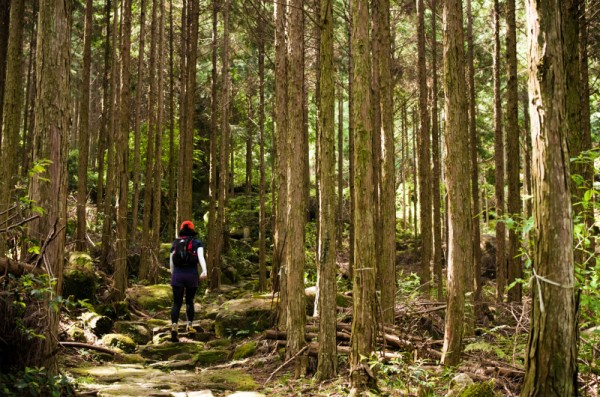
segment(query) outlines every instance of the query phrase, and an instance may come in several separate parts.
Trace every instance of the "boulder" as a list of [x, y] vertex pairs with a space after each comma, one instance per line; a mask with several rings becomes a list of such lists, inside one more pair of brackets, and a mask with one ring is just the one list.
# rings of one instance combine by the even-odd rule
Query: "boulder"
[[253, 334], [268, 329], [273, 324], [274, 304], [269, 297], [260, 296], [260, 297], [233, 300], [225, 302], [221, 307], [215, 319], [215, 333], [218, 337], [225, 338], [231, 336], [236, 336]]
[[234, 352], [233, 357], [234, 360], [239, 360], [244, 359], [250, 357], [255, 353], [257, 348], [257, 344], [255, 341], [251, 341], [237, 346]]
[[107, 334], [102, 337], [102, 343], [107, 346], [115, 347], [121, 350], [126, 353], [133, 353], [136, 349], [137, 346], [133, 339], [126, 335], [122, 334]]
[[200, 382], [212, 390], [225, 390], [248, 391], [257, 390], [258, 385], [251, 376], [240, 370], [234, 369], [225, 369], [223, 370], [208, 370], [202, 371], [197, 375]]
[[114, 324], [114, 329], [117, 333], [126, 334], [134, 340], [136, 344], [140, 345], [144, 345], [148, 343], [152, 340], [152, 334], [148, 326], [145, 322], [139, 322], [119, 321]]
[[166, 284], [155, 284], [157, 285], [142, 286], [136, 285], [129, 289], [127, 293], [131, 300], [137, 303], [145, 311], [156, 311], [173, 306], [172, 305], [172, 299], [173, 299], [171, 286]]
[[67, 297], [71, 296], [76, 300], [87, 300], [90, 302], [95, 302], [96, 298], [95, 296], [96, 292], [98, 279], [94, 271], [93, 259], [86, 253], [78, 252], [74, 252], [70, 254], [69, 259], [63, 274], [63, 283], [62, 296]]
[[229, 348], [231, 345], [231, 341], [228, 339], [216, 339], [206, 343], [207, 347], [214, 348]]
[[450, 384], [450, 388], [448, 392], [444, 397], [460, 397], [462, 392], [466, 390], [470, 386], [474, 384], [473, 380], [466, 374], [460, 373], [453, 378]]
[[196, 355], [204, 350], [204, 344], [195, 342], [193, 343], [166, 343], [159, 345], [148, 345], [139, 347], [139, 353], [145, 358], [157, 361], [163, 361], [170, 360], [173, 356], [184, 353], [190, 354], [195, 356]]
[[87, 338], [85, 336], [84, 330], [74, 325], [72, 325], [68, 330], [68, 334], [71, 340], [78, 342], [86, 343], [87, 342]]
[[225, 350], [217, 349], [212, 350], [207, 350], [199, 352], [195, 357], [195, 361], [198, 366], [209, 366], [213, 364], [221, 363], [226, 362], [229, 356], [229, 351]]
[[459, 394], [458, 397], [495, 397], [493, 379], [492, 381], [481, 383], [477, 383], [470, 385]]

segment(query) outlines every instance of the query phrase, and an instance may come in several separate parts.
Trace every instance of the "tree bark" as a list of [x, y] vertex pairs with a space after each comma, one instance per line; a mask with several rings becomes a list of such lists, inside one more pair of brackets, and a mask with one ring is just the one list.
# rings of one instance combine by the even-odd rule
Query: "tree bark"
[[495, 196], [496, 202], [495, 206], [496, 234], [496, 260], [497, 302], [503, 302], [507, 276], [505, 244], [506, 236], [505, 221], [504, 217], [505, 213], [504, 194], [504, 138], [502, 122], [502, 103], [500, 75], [500, 9], [499, 0], [494, 0], [494, 51], [493, 64], [494, 86], [494, 151], [495, 173]]
[[396, 221], [395, 166], [394, 125], [393, 116], [393, 93], [394, 89], [391, 72], [390, 4], [389, 0], [377, 0], [381, 2], [377, 9], [379, 22], [378, 37], [380, 51], [379, 62], [380, 89], [381, 135], [381, 189], [380, 204], [381, 208], [382, 250], [379, 267], [380, 273], [380, 278], [389, 281], [382, 284], [381, 293], [381, 306], [383, 321], [387, 324], [393, 324], [396, 289], [395, 252]]
[[570, 127], [567, 113], [569, 108], [568, 77], [568, 61], [578, 47], [563, 45], [573, 38], [564, 36], [574, 33], [567, 28], [576, 22], [575, 15], [564, 10], [561, 3], [554, 0], [529, 0], [527, 4], [527, 25], [529, 48], [529, 107], [533, 148], [533, 162], [534, 228], [536, 239], [533, 255], [534, 280], [530, 330], [526, 356], [526, 373], [521, 393], [523, 397], [543, 396], [547, 397], [576, 395], [577, 385], [577, 312], [574, 288], [575, 278], [574, 272], [572, 218], [569, 160], [571, 156], [567, 142]]
[[169, 152], [168, 175], [168, 205], [167, 203], [168, 213], [166, 222], [166, 235], [170, 238], [174, 238], [176, 234], [176, 184], [177, 166], [175, 146], [175, 76], [174, 65], [175, 61], [174, 52], [174, 46], [173, 9], [173, 0], [170, 0], [169, 5], [169, 91], [170, 95], [169, 100]]
[[[46, 209], [45, 214], [30, 224], [30, 237], [47, 242], [46, 248], [43, 253], [46, 270], [50, 277], [55, 278], [54, 293], [59, 294], [62, 289], [64, 258], [64, 251], [67, 217], [67, 149], [70, 114], [70, 2], [58, 2], [54, 0], [40, 0], [39, 5], [37, 42], [39, 46], [36, 56], [37, 69], [36, 76], [37, 83], [34, 144], [34, 161], [47, 159], [52, 162], [47, 169], [47, 174], [34, 174], [30, 188], [30, 197], [40, 206]], [[53, 353], [56, 349], [59, 319], [59, 313], [46, 306], [46, 326], [43, 353], [39, 359], [40, 363], [52, 373], [57, 373], [58, 367]]]
[[78, 158], [78, 183], [77, 206], [77, 229], [76, 246], [78, 250], [83, 251], [86, 246], [86, 222], [87, 186], [87, 177], [89, 154], [89, 116], [90, 94], [91, 41], [93, 17], [93, 0], [86, 0], [85, 13], [84, 36], [83, 63], [80, 104], [80, 118], [78, 144], [79, 151]]
[[331, 0], [320, 0], [319, 24], [320, 28], [320, 74], [320, 96], [318, 103], [319, 139], [318, 143], [320, 164], [318, 168], [319, 206], [317, 267], [319, 271], [318, 284], [319, 330], [319, 347], [317, 377], [320, 381], [334, 377], [337, 372], [336, 327], [336, 258], [335, 241], [336, 237], [335, 216], [335, 127], [334, 123], [335, 103], [335, 81], [333, 60], [334, 50], [333, 6]]
[[[519, 136], [518, 113], [518, 95], [517, 62], [516, 17], [515, 0], [506, 0], [506, 7], [507, 32], [506, 43], [507, 65], [507, 117], [506, 140], [506, 153], [512, 157], [507, 159], [508, 200], [507, 207], [508, 216], [516, 221], [521, 218], [520, 202], [519, 169]], [[519, 237], [518, 230], [514, 227], [509, 229], [508, 244], [508, 265], [507, 284], [511, 284], [514, 280], [522, 278], [522, 263], [519, 253]], [[516, 283], [508, 292], [508, 302], [521, 302], [522, 294], [522, 287], [520, 283]]]
[[[23, 135], [23, 153], [21, 173], [22, 177], [26, 177], [31, 167], [32, 162], [33, 140], [35, 100], [36, 92], [36, 81], [35, 77], [36, 69], [37, 33], [38, 2], [34, 2], [33, 7], [33, 13], [31, 31], [26, 89], [27, 89], [25, 104]], [[3, 94], [0, 92], [0, 102], [1, 104]], [[0, 65], [0, 73], [2, 73], [2, 68]], [[0, 91], [4, 90], [0, 85]], [[3, 50], [0, 47], [0, 52]]]
[[437, 58], [437, 5], [436, 0], [432, 0], [431, 4], [432, 12], [432, 91], [431, 106], [432, 118], [431, 132], [432, 144], [432, 159], [433, 165], [432, 176], [433, 220], [433, 265], [438, 301], [443, 301], [443, 282], [442, 267], [443, 269], [442, 248], [441, 209], [441, 193], [440, 189], [441, 177], [439, 129], [438, 128], [438, 93]]
[[340, 79], [338, 86], [338, 117], [337, 152], [337, 175], [338, 179], [337, 181], [338, 185], [337, 190], [338, 197], [337, 210], [337, 237], [336, 248], [340, 253], [342, 249], [344, 226], [344, 209], [343, 202], [344, 196], [343, 192], [344, 188], [343, 151], [344, 144], [343, 135], [344, 118], [343, 97], [343, 84]]
[[138, 231], [139, 194], [140, 159], [141, 125], [141, 105], [144, 91], [143, 80], [144, 57], [145, 43], [145, 28], [146, 6], [146, 0], [140, 0], [140, 30], [139, 47], [137, 69], [137, 78], [135, 104], [134, 133], [134, 150], [133, 173], [132, 228], [130, 238], [135, 241]]
[[[304, 271], [305, 256], [304, 247], [304, 228], [306, 217], [304, 151], [303, 79], [304, 47], [303, 39], [304, 21], [302, 0], [290, 0], [288, 4], [287, 13], [288, 40], [287, 47], [288, 71], [287, 76], [287, 112], [288, 118], [287, 151], [290, 155], [287, 170], [287, 189], [286, 212], [287, 216], [286, 239], [287, 312], [286, 330], [288, 334], [286, 349], [286, 357], [290, 358], [302, 349], [305, 343], [304, 338], [305, 316]], [[303, 376], [306, 369], [306, 356], [296, 358], [295, 377]]]
[[368, 28], [369, 22], [368, 0], [352, 0], [352, 28], [353, 78], [354, 98], [357, 105], [352, 112], [355, 150], [353, 154], [355, 167], [354, 182], [354, 198], [356, 207], [353, 222], [356, 229], [361, 232], [356, 234], [354, 242], [353, 289], [354, 305], [352, 327], [352, 351], [350, 359], [351, 369], [351, 384], [361, 392], [373, 385], [375, 381], [367, 367], [367, 361], [375, 347], [376, 330], [375, 307], [376, 303], [374, 254], [373, 194], [372, 140], [370, 79], [371, 75], [369, 32]]
[[465, 94], [464, 46], [462, 2], [458, 0], [447, 0], [444, 4], [443, 19], [444, 53], [444, 82], [446, 122], [445, 126], [444, 145], [447, 159], [453, 159], [445, 162], [445, 176], [448, 193], [448, 293], [443, 352], [441, 361], [445, 365], [454, 366], [459, 363], [462, 346], [465, 294], [465, 272], [471, 265], [473, 258], [473, 248], [471, 239], [464, 237], [472, 235], [472, 219], [469, 184], [470, 178], [469, 150], [463, 142], [468, 142], [468, 130], [463, 127], [467, 124], [467, 106]]
[[[11, 0], [0, 0], [0, 115], [3, 115], [4, 96], [6, 77], [6, 61], [8, 46], [10, 19], [10, 8]], [[3, 128], [2, 122], [0, 122], [0, 149], [1, 147]]]
[[[258, 47], [259, 53], [258, 59], [259, 73], [259, 129], [260, 151], [259, 158], [260, 166], [259, 209], [259, 285], [261, 291], [267, 291], [266, 266], [266, 225], [267, 221], [265, 204], [266, 198], [266, 180], [265, 157], [265, 63], [265, 49], [264, 28], [262, 21], [258, 21], [258, 27], [259, 43]], [[261, 14], [263, 11], [263, 0], [259, 4]]]
[[418, 38], [418, 69], [419, 91], [419, 121], [418, 144], [419, 148], [418, 155], [419, 210], [421, 243], [421, 265], [420, 280], [426, 296], [430, 290], [431, 273], [430, 266], [432, 255], [432, 229], [431, 206], [430, 156], [429, 115], [427, 99], [428, 95], [425, 44], [425, 23], [424, 16], [425, 12], [423, 0], [417, 0]]
[[348, 40], [349, 49], [348, 58], [348, 129], [349, 151], [349, 178], [350, 208], [349, 237], [349, 263], [348, 276], [353, 281], [353, 267], [355, 254], [354, 247], [356, 233], [354, 220], [356, 204], [355, 201], [355, 166], [354, 153], [355, 149], [354, 138], [354, 77], [354, 55], [352, 45], [353, 15], [352, 10], [352, 3], [350, 0], [348, 3]]
[[[4, 129], [1, 137], [1, 155], [2, 167], [0, 171], [0, 214], [0, 224], [5, 223], [9, 216], [8, 210], [13, 206], [13, 194], [18, 173], [18, 149], [20, 138], [20, 131], [23, 89], [22, 85], [23, 75], [23, 51], [24, 1], [15, 1], [10, 8], [10, 24], [6, 62], [6, 76], [10, 77], [6, 80], [3, 110], [3, 119]], [[0, 257], [5, 256], [6, 242], [4, 238], [0, 240]]]

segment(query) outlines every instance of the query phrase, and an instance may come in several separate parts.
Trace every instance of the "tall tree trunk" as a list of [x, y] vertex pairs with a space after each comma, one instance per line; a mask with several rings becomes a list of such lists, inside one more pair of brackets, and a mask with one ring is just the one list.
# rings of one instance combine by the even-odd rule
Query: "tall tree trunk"
[[[0, 115], [3, 115], [4, 96], [6, 77], [6, 61], [9, 37], [10, 13], [10, 8], [11, 0], [0, 0]], [[1, 121], [0, 124], [0, 149], [1, 147], [3, 126]]]
[[93, 0], [86, 0], [84, 34], [83, 65], [82, 75], [80, 105], [80, 118], [78, 144], [79, 151], [78, 158], [78, 183], [77, 206], [77, 229], [76, 246], [78, 250], [83, 251], [86, 246], [86, 225], [87, 179], [89, 148], [89, 115], [90, 93], [91, 42], [91, 38], [93, 18]]
[[335, 241], [336, 237], [335, 216], [335, 84], [333, 59], [334, 53], [333, 36], [334, 32], [333, 21], [333, 6], [331, 0], [321, 0], [319, 20], [320, 32], [320, 93], [318, 115], [320, 135], [318, 143], [320, 159], [318, 180], [319, 192], [318, 248], [317, 265], [319, 272], [318, 282], [319, 332], [319, 345], [317, 375], [317, 379], [322, 380], [329, 379], [337, 374], [336, 325], [336, 258]]
[[102, 110], [102, 117], [98, 140], [98, 176], [97, 207], [103, 211], [104, 207], [104, 193], [105, 153], [109, 141], [108, 136], [108, 123], [110, 119], [111, 109], [110, 94], [109, 90], [110, 82], [109, 78], [110, 74], [111, 46], [111, 21], [110, 17], [111, 7], [111, 0], [107, 0], [105, 7], [105, 24], [106, 30], [104, 50], [104, 70], [102, 88], [103, 93]]
[[[0, 224], [4, 224], [9, 218], [9, 210], [13, 205], [13, 198], [18, 168], [18, 150], [20, 135], [23, 89], [22, 85], [23, 75], [23, 21], [25, 5], [23, 1], [16, 1], [11, 5], [10, 14], [10, 24], [6, 65], [6, 75], [10, 78], [6, 79], [3, 112], [4, 129], [1, 142], [1, 153], [2, 167], [0, 171], [0, 215]], [[0, 257], [5, 256], [6, 242], [3, 237], [0, 241]]]
[[344, 112], [343, 107], [343, 84], [340, 78], [338, 86], [338, 117], [337, 152], [337, 176], [338, 180], [337, 193], [338, 197], [337, 210], [337, 236], [336, 247], [337, 251], [341, 251], [342, 249], [344, 227], [343, 200], [344, 196], [343, 192], [344, 188], [343, 151], [344, 144], [343, 139]]
[[481, 275], [482, 257], [480, 243], [480, 218], [479, 185], [478, 155], [479, 141], [476, 126], [476, 103], [474, 73], [474, 55], [473, 28], [472, 1], [468, 0], [467, 5], [467, 40], [468, 44], [467, 57], [468, 88], [469, 90], [469, 143], [471, 170], [471, 200], [473, 212], [473, 233], [472, 237], [473, 247], [473, 283], [470, 279], [466, 281], [474, 287], [474, 292], [475, 316], [477, 318], [478, 306], [481, 299], [482, 285]]
[[420, 203], [418, 196], [419, 189], [418, 168], [419, 159], [417, 153], [419, 140], [420, 142], [417, 120], [417, 113], [414, 107], [411, 112], [412, 130], [413, 134], [412, 139], [412, 166], [413, 186], [413, 190], [411, 194], [413, 205], [413, 227], [415, 240], [419, 236], [418, 231], [419, 221], [417, 215], [417, 210]]
[[169, 153], [168, 176], [168, 213], [166, 222], [166, 235], [173, 239], [176, 234], [176, 227], [175, 223], [176, 219], [176, 181], [177, 165], [175, 147], [175, 77], [174, 65], [175, 61], [174, 52], [174, 46], [173, 9], [173, 0], [170, 0], [169, 5], [169, 91], [170, 95], [169, 100]]
[[402, 189], [403, 220], [403, 231], [406, 231], [407, 227], [409, 227], [410, 223], [407, 219], [407, 165], [406, 167], [408, 156], [408, 140], [407, 136], [408, 132], [407, 120], [406, 107], [406, 103], [403, 103], [401, 110], [402, 128], [401, 133], [402, 151], [401, 170], [402, 176], [401, 176], [403, 188]]
[[224, 250], [224, 240], [226, 237], [225, 229], [226, 223], [226, 214], [225, 210], [230, 182], [229, 167], [228, 165], [230, 144], [229, 134], [230, 130], [229, 125], [230, 78], [229, 69], [229, 47], [230, 43], [229, 30], [229, 13], [230, 1], [226, 0], [222, 5], [223, 27], [223, 45], [222, 58], [221, 87], [221, 111], [220, 130], [221, 134], [220, 147], [220, 177], [219, 183], [216, 237], [217, 243], [210, 282], [211, 289], [216, 290], [220, 288], [220, 271], [221, 256]]
[[348, 122], [349, 156], [349, 182], [350, 208], [349, 237], [349, 271], [348, 276], [352, 281], [354, 278], [353, 269], [355, 254], [355, 225], [354, 221], [356, 204], [355, 201], [355, 166], [354, 153], [355, 149], [354, 138], [354, 82], [354, 56], [352, 44], [353, 19], [352, 4], [352, 0], [348, 1], [348, 12], [349, 16], [348, 21], [348, 58]]
[[500, 76], [500, 9], [499, 0], [494, 0], [494, 55], [493, 59], [494, 91], [494, 149], [495, 171], [495, 195], [496, 203], [495, 207], [496, 233], [496, 264], [497, 286], [497, 302], [503, 302], [507, 276], [505, 245], [506, 233], [504, 215], [505, 215], [504, 192], [504, 141], [502, 121], [502, 100]]
[[215, 261], [219, 238], [217, 220], [217, 203], [219, 192], [217, 186], [217, 172], [218, 164], [217, 141], [218, 137], [217, 130], [217, 118], [218, 94], [217, 87], [218, 83], [217, 78], [217, 61], [218, 43], [217, 39], [218, 33], [218, 0], [212, 0], [212, 33], [211, 56], [212, 65], [211, 74], [211, 117], [210, 121], [211, 125], [210, 137], [209, 166], [209, 222], [207, 255], [208, 253], [207, 273], [212, 279], [213, 269], [219, 265]]
[[459, 363], [462, 346], [465, 294], [465, 272], [471, 266], [473, 257], [473, 248], [471, 239], [464, 237], [472, 235], [472, 219], [469, 184], [470, 176], [469, 151], [464, 142], [468, 142], [468, 130], [463, 127], [467, 124], [467, 106], [465, 92], [463, 15], [461, 0], [447, 0], [444, 5], [443, 18], [444, 53], [444, 82], [446, 122], [445, 126], [444, 143], [446, 158], [453, 160], [445, 162], [445, 176], [448, 193], [448, 215], [449, 219], [448, 238], [448, 294], [442, 363], [452, 367]]
[[192, 175], [193, 153], [193, 139], [195, 114], [196, 70], [198, 39], [199, 7], [198, 1], [191, 1], [188, 17], [189, 21], [189, 28], [187, 38], [189, 42], [188, 52], [186, 56], [186, 72], [185, 105], [183, 109], [185, 113], [183, 126], [180, 130], [179, 159], [179, 167], [177, 203], [177, 213], [178, 219], [176, 223], [178, 226], [184, 220], [188, 220], [192, 218]]
[[[34, 174], [30, 188], [30, 196], [37, 204], [46, 210], [45, 215], [30, 223], [30, 236], [46, 243], [43, 263], [49, 276], [55, 279], [54, 293], [58, 295], [62, 289], [64, 261], [64, 252], [67, 218], [67, 152], [70, 115], [70, 2], [58, 2], [54, 0], [40, 0], [39, 5], [37, 42], [39, 46], [36, 56], [37, 69], [36, 76], [37, 83], [34, 144], [34, 161], [45, 159], [52, 161], [45, 174]], [[43, 341], [43, 351], [36, 366], [43, 366], [53, 373], [59, 372], [55, 356], [59, 321], [59, 312], [50, 309], [50, 305], [41, 305], [46, 321], [46, 328]]]
[[119, 123], [116, 139], [117, 143], [116, 150], [117, 162], [116, 177], [118, 186], [116, 197], [116, 229], [114, 285], [119, 301], [124, 299], [127, 286], [127, 231], [129, 168], [128, 156], [129, 152], [130, 110], [131, 105], [130, 100], [130, 71], [131, 57], [130, 52], [131, 44], [132, 0], [123, 0], [123, 20], [121, 30], [121, 87], [119, 117]]
[[137, 78], [135, 104], [134, 133], [134, 150], [133, 173], [132, 226], [130, 237], [132, 241], [136, 240], [138, 224], [139, 201], [139, 177], [141, 172], [140, 167], [140, 153], [141, 131], [141, 105], [144, 91], [143, 80], [144, 57], [145, 43], [145, 27], [146, 5], [146, 0], [140, 0], [140, 33], [137, 72]]
[[383, 320], [386, 324], [393, 324], [395, 315], [394, 309], [396, 289], [395, 254], [396, 219], [395, 168], [394, 126], [393, 117], [393, 83], [391, 75], [391, 53], [390, 20], [390, 0], [378, 0], [380, 4], [377, 8], [378, 13], [376, 17], [379, 21], [378, 35], [377, 39], [380, 52], [379, 61], [380, 95], [381, 131], [381, 192], [380, 196], [381, 218], [381, 252], [379, 269], [380, 273], [379, 279], [389, 280], [381, 285], [381, 308]]
[[574, 286], [575, 280], [574, 272], [569, 160], [570, 156], [567, 138], [570, 133], [567, 113], [569, 106], [568, 85], [573, 82], [568, 79], [568, 62], [578, 47], [564, 45], [572, 40], [570, 27], [577, 22], [573, 13], [567, 12], [558, 1], [530, 0], [527, 4], [527, 25], [529, 48], [529, 97], [533, 150], [534, 228], [536, 239], [533, 255], [534, 280], [530, 330], [526, 355], [526, 372], [521, 397], [543, 396], [547, 397], [576, 395], [577, 385], [577, 322]]
[[[588, 53], [588, 16], [586, 13], [586, 4], [585, 0], [580, 0], [579, 21], [579, 35], [580, 33], [579, 46], [580, 96], [581, 117], [582, 151], [586, 151], [592, 149], [592, 143], [590, 117], [590, 93], [589, 76]], [[592, 188], [594, 180], [594, 166], [589, 162], [583, 165], [583, 173], [584, 187], [586, 191]], [[585, 221], [588, 232], [593, 234], [594, 216], [593, 206], [588, 204], [584, 214]], [[595, 253], [595, 238], [591, 238], [588, 252]], [[593, 193], [589, 201], [593, 202], [595, 198]], [[588, 261], [589, 266], [592, 266], [593, 261]]]
[[442, 270], [443, 266], [442, 253], [441, 203], [441, 193], [440, 189], [441, 177], [439, 129], [438, 128], [438, 104], [437, 47], [437, 5], [436, 0], [432, 0], [431, 4], [432, 14], [432, 96], [431, 100], [432, 124], [431, 128], [432, 134], [432, 159], [433, 165], [432, 176], [433, 220], [433, 265], [438, 301], [443, 301], [443, 287]]
[[[153, 179], [154, 163], [161, 160], [155, 158], [155, 150], [154, 146], [156, 141], [155, 134], [157, 134], [156, 123], [157, 71], [156, 65], [158, 56], [157, 52], [158, 30], [158, 9], [159, 5], [158, 0], [152, 0], [152, 7], [149, 68], [149, 80], [148, 113], [149, 117], [147, 130], [146, 149], [146, 160], [144, 180], [144, 209], [142, 223], [142, 237], [140, 261], [139, 274], [138, 276], [140, 280], [147, 280], [151, 277], [153, 260], [151, 256], [153, 252], [151, 222], [152, 217]], [[180, 129], [180, 136], [184, 133]]]
[[[530, 131], [529, 106], [528, 104], [529, 100], [528, 92], [524, 91], [522, 100], [524, 112], [523, 123], [524, 136], [523, 141], [523, 165], [524, 171], [523, 182], [524, 196], [532, 196], [532, 182], [531, 165], [532, 157], [531, 159], [532, 151], [532, 143]], [[531, 197], [528, 197], [524, 202], [524, 213], [527, 220], [532, 216], [533, 210], [533, 202]]]
[[351, 366], [351, 384], [361, 392], [374, 384], [375, 380], [366, 368], [368, 359], [375, 348], [376, 328], [375, 311], [376, 303], [374, 254], [373, 194], [372, 196], [373, 185], [372, 148], [371, 101], [370, 82], [371, 72], [369, 36], [369, 21], [368, 0], [352, 0], [353, 25], [352, 30], [353, 74], [354, 93], [357, 106], [353, 110], [355, 149], [353, 154], [355, 169], [354, 181], [355, 187], [355, 212], [353, 221], [356, 229], [360, 231], [354, 238], [354, 262], [353, 297], [354, 303], [350, 362]]
[[[506, 39], [507, 69], [507, 117], [506, 140], [506, 153], [512, 157], [507, 159], [506, 169], [508, 184], [508, 197], [507, 208], [508, 216], [516, 221], [521, 216], [520, 205], [519, 164], [519, 136], [518, 113], [518, 95], [517, 62], [516, 19], [515, 0], [506, 0], [507, 35]], [[522, 263], [519, 253], [519, 236], [517, 228], [509, 228], [508, 244], [508, 265], [507, 284], [511, 284], [518, 278], [522, 278]], [[517, 283], [508, 291], [508, 302], [521, 302], [522, 290], [521, 284]]]
[[[259, 158], [260, 164], [259, 211], [259, 285], [261, 291], [267, 291], [266, 266], [266, 224], [267, 222], [265, 204], [266, 198], [266, 181], [265, 158], [265, 63], [265, 48], [264, 27], [261, 20], [258, 23], [258, 31], [259, 39], [258, 48], [259, 52], [258, 56], [259, 78], [259, 129], [260, 151]], [[259, 4], [259, 9], [261, 17], [264, 7], [263, 0]]]
[[[286, 209], [287, 219], [285, 252], [287, 284], [287, 315], [286, 328], [287, 334], [286, 357], [291, 358], [299, 352], [305, 343], [305, 328], [306, 312], [303, 275], [305, 259], [304, 240], [304, 229], [306, 217], [304, 150], [303, 79], [304, 47], [303, 38], [304, 34], [303, 0], [290, 0], [288, 4], [287, 13], [288, 40], [287, 47], [288, 70], [287, 77], [287, 107], [288, 123], [287, 146], [286, 152], [290, 154], [287, 170], [287, 192]], [[306, 354], [296, 359], [295, 377], [303, 376], [306, 369]]]
[[118, 137], [118, 125], [119, 121], [120, 77], [118, 65], [118, 52], [117, 54], [119, 25], [118, 14], [118, 1], [115, 0], [113, 4], [113, 25], [112, 38], [113, 45], [111, 51], [111, 80], [110, 119], [110, 127], [107, 133], [107, 147], [108, 149], [106, 171], [106, 185], [104, 205], [104, 215], [102, 237], [102, 246], [101, 263], [104, 269], [108, 271], [114, 270], [109, 258], [111, 251], [111, 245], [113, 241], [113, 220], [115, 215], [113, 198], [117, 174], [116, 169], [116, 157], [115, 153], [116, 149], [115, 144]]
[[[36, 94], [36, 81], [35, 77], [36, 69], [37, 33], [38, 2], [34, 2], [33, 7], [33, 12], [31, 32], [27, 78], [27, 82], [26, 86], [27, 90], [25, 102], [24, 122], [23, 133], [24, 135], [22, 167], [21, 172], [22, 178], [28, 175], [32, 162], [33, 140], [35, 100]], [[2, 100], [2, 93], [0, 93], [0, 104]], [[3, 90], [2, 86], [0, 90]]]
[[276, 147], [277, 199], [275, 229], [274, 233], [273, 274], [273, 292], [279, 291], [280, 295], [279, 328], [284, 328], [286, 323], [287, 297], [287, 278], [284, 257], [286, 242], [287, 219], [286, 212], [287, 182], [287, 115], [287, 72], [286, 15], [286, 3], [278, 0], [274, 0], [275, 18], [275, 99]]
[[420, 280], [426, 294], [430, 291], [431, 272], [430, 268], [430, 264], [432, 256], [432, 229], [431, 206], [430, 156], [429, 115], [427, 99], [428, 95], [425, 44], [425, 23], [424, 16], [425, 12], [423, 0], [417, 0], [418, 36], [418, 69], [419, 91], [419, 122], [418, 142], [419, 150], [418, 154], [419, 202], [420, 204], [419, 209], [421, 244], [421, 265]]
[[255, 93], [249, 94], [247, 99], [248, 103], [248, 109], [246, 135], [246, 143], [245, 147], [246, 151], [245, 162], [245, 191], [246, 195], [250, 195], [252, 191], [252, 155], [253, 145], [254, 135], [253, 137], [254, 131], [253, 111], [252, 101], [254, 94]]

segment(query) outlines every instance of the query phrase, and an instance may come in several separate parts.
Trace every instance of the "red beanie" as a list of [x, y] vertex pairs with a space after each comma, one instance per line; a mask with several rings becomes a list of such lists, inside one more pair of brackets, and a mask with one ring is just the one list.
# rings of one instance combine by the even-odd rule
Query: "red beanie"
[[194, 225], [191, 221], [187, 220], [182, 222], [180, 229], [184, 229], [186, 227], [192, 230], [196, 229], [195, 228]]

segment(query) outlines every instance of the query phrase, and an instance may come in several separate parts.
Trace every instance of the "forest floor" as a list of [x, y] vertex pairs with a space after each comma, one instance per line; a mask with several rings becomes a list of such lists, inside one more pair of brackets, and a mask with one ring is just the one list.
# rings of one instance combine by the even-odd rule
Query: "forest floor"
[[[128, 291], [127, 308], [113, 307], [111, 327], [97, 336], [82, 319], [85, 307], [65, 313], [62, 320], [62, 341], [82, 341], [86, 345], [61, 350], [61, 369], [76, 385], [79, 396], [187, 396], [191, 397], [228, 396], [347, 396], [350, 392], [348, 358], [352, 310], [348, 279], [338, 278], [338, 347], [339, 363], [338, 378], [320, 383], [315, 381], [318, 320], [311, 317], [315, 288], [307, 288], [307, 335], [309, 359], [308, 371], [305, 377], [293, 379], [294, 362], [285, 363], [285, 334], [274, 329], [277, 297], [257, 292], [257, 278], [252, 274], [253, 264], [246, 260], [251, 274], [223, 287], [219, 293], [199, 293], [196, 298], [196, 326], [200, 332], [193, 334], [181, 333], [179, 343], [170, 342], [170, 287], [166, 278], [158, 285], [133, 284]], [[523, 305], [495, 304], [493, 279], [488, 279], [473, 323], [465, 326], [464, 350], [460, 366], [452, 369], [439, 364], [443, 344], [445, 304], [423, 295], [416, 273], [419, 261], [418, 250], [410, 246], [401, 246], [397, 259], [398, 283], [395, 326], [379, 326], [378, 353], [368, 359], [378, 382], [377, 396], [462, 397], [461, 390], [471, 383], [482, 386], [487, 392], [476, 396], [517, 396], [524, 373], [524, 354], [529, 326], [530, 299], [525, 297]], [[598, 375], [584, 379], [580, 377], [580, 383], [588, 386], [588, 396], [597, 396]], [[340, 275], [347, 272], [347, 258], [339, 257]], [[184, 330], [184, 322], [180, 321], [180, 332]]]

